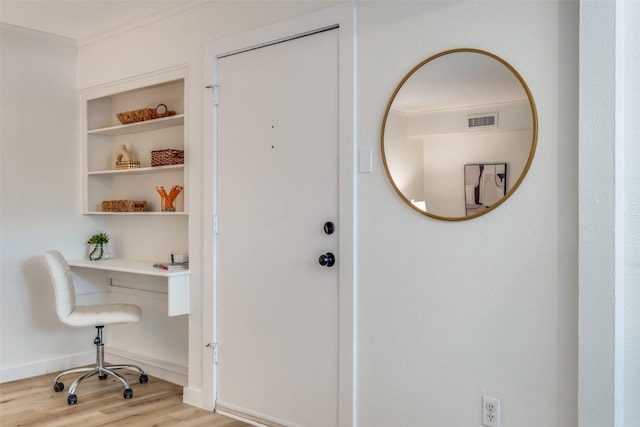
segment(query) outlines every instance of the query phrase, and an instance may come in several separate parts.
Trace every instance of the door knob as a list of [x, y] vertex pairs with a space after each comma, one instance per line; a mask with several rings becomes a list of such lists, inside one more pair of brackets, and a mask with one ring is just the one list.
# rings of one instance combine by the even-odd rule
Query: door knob
[[324, 232], [328, 235], [329, 235], [333, 234], [335, 230], [335, 226], [333, 222], [329, 221], [324, 224]]
[[327, 252], [327, 253], [320, 256], [319, 259], [319, 264], [323, 266], [332, 267], [335, 263], [335, 257], [333, 253], [329, 252]]

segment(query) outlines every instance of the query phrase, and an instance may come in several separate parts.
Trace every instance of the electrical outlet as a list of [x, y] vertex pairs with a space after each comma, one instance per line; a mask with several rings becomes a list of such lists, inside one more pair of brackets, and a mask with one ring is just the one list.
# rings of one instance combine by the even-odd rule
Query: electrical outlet
[[500, 427], [500, 401], [497, 399], [484, 396], [482, 400], [482, 425], [488, 427]]

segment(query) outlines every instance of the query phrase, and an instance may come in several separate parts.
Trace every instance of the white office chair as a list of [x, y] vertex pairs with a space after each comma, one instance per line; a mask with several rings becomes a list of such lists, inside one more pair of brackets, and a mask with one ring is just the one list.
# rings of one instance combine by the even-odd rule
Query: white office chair
[[55, 301], [57, 316], [64, 323], [70, 326], [77, 327], [95, 326], [98, 334], [94, 340], [96, 347], [96, 366], [92, 367], [71, 369], [63, 372], [54, 379], [54, 391], [59, 392], [64, 390], [64, 384], [59, 380], [63, 376], [70, 373], [86, 372], [72, 383], [68, 391], [68, 404], [73, 405], [78, 401], [75, 391], [80, 382], [97, 374], [99, 379], [104, 380], [110, 375], [118, 379], [124, 386], [124, 398], [128, 399], [133, 397], [133, 392], [128, 381], [120, 374], [114, 371], [118, 369], [131, 369], [139, 372], [139, 382], [144, 383], [148, 382], [148, 377], [140, 367], [133, 365], [104, 365], [104, 346], [102, 338], [102, 330], [105, 325], [116, 324], [139, 323], [141, 315], [141, 310], [138, 306], [131, 304], [112, 304], [76, 305], [75, 292], [71, 271], [67, 262], [60, 252], [51, 249], [42, 256], [48, 269], [55, 292]]

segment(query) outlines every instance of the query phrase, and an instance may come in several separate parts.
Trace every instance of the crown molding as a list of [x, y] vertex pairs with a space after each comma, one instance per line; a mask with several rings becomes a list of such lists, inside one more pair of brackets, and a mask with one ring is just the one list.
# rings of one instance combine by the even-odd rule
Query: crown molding
[[156, 13], [137, 19], [125, 24], [117, 26], [108, 30], [99, 32], [90, 36], [76, 39], [76, 44], [78, 48], [104, 40], [125, 32], [153, 23], [184, 12], [191, 9], [211, 3], [214, 0], [189, 0], [177, 5], [169, 7]]

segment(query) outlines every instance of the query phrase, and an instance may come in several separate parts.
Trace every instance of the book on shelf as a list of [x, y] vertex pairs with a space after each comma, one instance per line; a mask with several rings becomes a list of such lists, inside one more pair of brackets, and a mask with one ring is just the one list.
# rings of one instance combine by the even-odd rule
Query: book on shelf
[[160, 269], [167, 270], [171, 270], [188, 269], [190, 263], [186, 262], [177, 263], [165, 262], [158, 262], [160, 263], [155, 263], [153, 266]]

